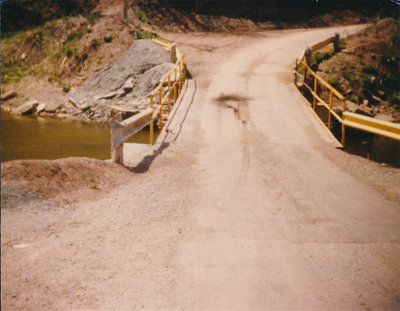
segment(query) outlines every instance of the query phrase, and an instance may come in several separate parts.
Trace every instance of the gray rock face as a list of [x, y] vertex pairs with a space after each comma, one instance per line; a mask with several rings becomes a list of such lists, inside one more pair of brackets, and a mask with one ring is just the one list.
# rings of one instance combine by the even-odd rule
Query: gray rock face
[[359, 105], [350, 101], [346, 101], [346, 107], [347, 111], [371, 117], [373, 117], [373, 113], [372, 109], [365, 105]]
[[15, 90], [14, 90], [12, 91], [11, 91], [7, 93], [1, 95], [1, 101], [6, 101], [15, 97], [17, 94]]
[[94, 78], [86, 82], [79, 88], [71, 91], [70, 95], [73, 100], [80, 109], [80, 113], [74, 114], [74, 118], [85, 120], [91, 120], [97, 122], [109, 122], [111, 119], [111, 111], [113, 106], [117, 106], [123, 110], [139, 111], [149, 106], [149, 93], [159, 84], [159, 80], [174, 68], [175, 64], [169, 63], [170, 59], [170, 53], [152, 40], [136, 40], [126, 53], [112, 64], [110, 67], [102, 71]]
[[32, 113], [36, 110], [35, 109], [39, 104], [37, 100], [32, 100], [22, 105], [17, 108], [16, 107], [15, 113], [18, 114], [23, 115], [27, 115]]
[[169, 62], [169, 52], [151, 40], [136, 40], [131, 46], [125, 54], [118, 59], [108, 68], [102, 71], [94, 78], [84, 83], [82, 87], [75, 91], [70, 95], [79, 102], [86, 98], [92, 98], [110, 93], [119, 89], [125, 84], [128, 79], [142, 74], [154, 67], [163, 63]]
[[151, 69], [145, 72], [139, 80], [133, 91], [136, 96], [141, 96], [146, 95], [150, 92], [158, 85], [161, 78], [162, 78], [170, 71], [175, 68], [175, 64], [168, 63], [164, 63], [154, 67]]

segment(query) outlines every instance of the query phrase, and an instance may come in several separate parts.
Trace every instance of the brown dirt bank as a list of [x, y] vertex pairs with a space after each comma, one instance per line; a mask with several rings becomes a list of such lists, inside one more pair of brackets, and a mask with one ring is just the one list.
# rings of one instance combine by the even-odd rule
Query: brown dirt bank
[[133, 177], [129, 170], [110, 162], [86, 158], [67, 158], [55, 160], [20, 160], [1, 163], [2, 196], [6, 195], [4, 185], [16, 185], [21, 186], [31, 194], [42, 199], [58, 203], [71, 203], [96, 200], [102, 197], [112, 189], [121, 185]]
[[293, 1], [288, 0], [280, 1], [273, 0], [265, 1], [254, 0], [250, 1], [228, 1], [201, 1], [197, 0], [189, 1], [179, 1], [137, 0], [135, 2], [157, 26], [166, 31], [173, 32], [189, 32], [193, 31], [224, 32], [252, 31], [293, 28], [337, 26], [371, 22], [377, 18], [385, 16], [398, 17], [397, 7], [389, 1], [365, 1], [361, 0], [351, 1], [343, 1], [339, 0], [333, 1], [321, 0], [317, 1], [313, 0]]

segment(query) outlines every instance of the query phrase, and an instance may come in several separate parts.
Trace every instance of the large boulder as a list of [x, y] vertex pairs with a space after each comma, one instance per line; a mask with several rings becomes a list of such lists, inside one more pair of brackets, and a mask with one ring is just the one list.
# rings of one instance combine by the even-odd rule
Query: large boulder
[[128, 79], [139, 76], [154, 67], [160, 64], [169, 62], [170, 57], [169, 52], [152, 40], [136, 40], [127, 51], [108, 68], [100, 72], [92, 79], [87, 81], [78, 89], [72, 92], [71, 96], [79, 102], [86, 100], [91, 100], [94, 98], [98, 98], [122, 88]]
[[169, 63], [165, 63], [156, 66], [151, 69], [147, 71], [141, 76], [132, 92], [137, 96], [141, 96], [146, 95], [154, 89], [159, 83], [162, 78], [169, 72], [175, 68], [175, 64]]
[[37, 100], [32, 100], [28, 102], [24, 104], [23, 104], [14, 110], [15, 113], [21, 115], [26, 115], [30, 114], [34, 112], [36, 107], [40, 104], [39, 103]]

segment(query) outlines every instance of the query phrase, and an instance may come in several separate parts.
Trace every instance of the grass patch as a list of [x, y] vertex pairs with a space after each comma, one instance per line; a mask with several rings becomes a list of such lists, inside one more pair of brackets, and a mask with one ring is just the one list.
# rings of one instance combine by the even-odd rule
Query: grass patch
[[317, 52], [313, 54], [311, 62], [311, 66], [314, 68], [317, 68], [319, 64], [328, 59], [331, 57], [331, 54], [326, 52], [325, 53], [321, 52]]
[[24, 60], [12, 61], [8, 60], [4, 57], [2, 57], [1, 60], [1, 82], [2, 84], [13, 83], [19, 82], [23, 77], [29, 74], [32, 70], [32, 69], [29, 63], [28, 63]]
[[88, 21], [92, 23], [94, 23], [101, 17], [100, 13], [94, 13], [94, 14], [86, 16], [85, 16]]
[[74, 41], [79, 40], [82, 38], [83, 34], [83, 33], [79, 31], [80, 32], [76, 32], [71, 34], [66, 37], [65, 42], [70, 42]]

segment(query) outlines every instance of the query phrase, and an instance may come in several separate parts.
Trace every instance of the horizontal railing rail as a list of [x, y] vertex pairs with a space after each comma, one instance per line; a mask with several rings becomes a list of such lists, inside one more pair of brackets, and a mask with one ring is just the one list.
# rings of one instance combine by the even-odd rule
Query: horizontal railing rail
[[158, 38], [153, 40], [171, 53], [171, 60], [176, 66], [162, 78], [160, 79], [158, 84], [155, 88], [149, 95], [149, 107], [137, 114], [125, 120], [114, 120], [110, 123], [111, 133], [111, 145], [112, 161], [123, 165], [123, 144], [126, 139], [140, 131], [145, 127], [149, 125], [150, 129], [149, 144], [154, 144], [154, 122], [158, 120], [158, 128], [162, 129], [164, 122], [164, 116], [169, 114], [173, 105], [175, 104], [181, 92], [183, 84], [185, 80], [185, 66], [183, 58], [184, 54], [177, 48], [175, 43], [173, 44]]
[[346, 126], [369, 132], [375, 134], [396, 140], [400, 140], [400, 124], [398, 124], [369, 117], [349, 112], [345, 112], [343, 115], [343, 122]]
[[[317, 105], [321, 105], [328, 110], [328, 128], [331, 129], [332, 125], [332, 115], [342, 125], [341, 144], [345, 146], [345, 128], [349, 127], [397, 140], [400, 140], [400, 125], [392, 122], [383, 121], [370, 117], [364, 116], [346, 111], [346, 99], [339, 91], [318, 75], [311, 68], [311, 62], [313, 53], [318, 50], [323, 48], [332, 43], [335, 51], [339, 51], [339, 42], [340, 36], [337, 34], [304, 50], [300, 58], [296, 60], [295, 64], [294, 79], [296, 87], [305, 87], [313, 97], [313, 101], [312, 106], [315, 112]], [[329, 92], [329, 100], [323, 99], [319, 92], [323, 87]], [[333, 101], [341, 103], [341, 107], [333, 107]], [[308, 74], [311, 75], [312, 85], [308, 85]], [[302, 68], [303, 72], [299, 72], [299, 68]]]

